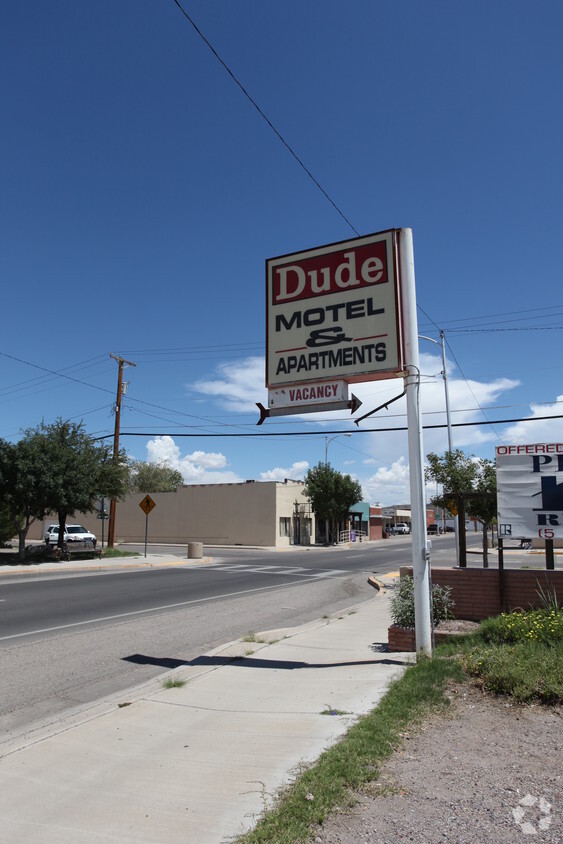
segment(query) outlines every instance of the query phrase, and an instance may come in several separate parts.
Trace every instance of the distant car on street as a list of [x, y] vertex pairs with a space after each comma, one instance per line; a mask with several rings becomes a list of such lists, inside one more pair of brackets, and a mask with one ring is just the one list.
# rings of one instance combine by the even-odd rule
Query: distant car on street
[[[73, 542], [82, 541], [91, 542], [95, 548], [97, 540], [96, 536], [81, 525], [73, 524], [65, 524], [64, 542]], [[59, 537], [59, 524], [49, 525], [45, 533], [45, 542], [47, 545], [52, 544], [57, 545]]]
[[410, 525], [406, 523], [396, 523], [394, 526], [394, 533], [396, 534], [403, 535], [410, 534], [411, 530]]
[[430, 535], [437, 535], [440, 533], [440, 529], [438, 525], [439, 524], [434, 523], [427, 525], [427, 534]]

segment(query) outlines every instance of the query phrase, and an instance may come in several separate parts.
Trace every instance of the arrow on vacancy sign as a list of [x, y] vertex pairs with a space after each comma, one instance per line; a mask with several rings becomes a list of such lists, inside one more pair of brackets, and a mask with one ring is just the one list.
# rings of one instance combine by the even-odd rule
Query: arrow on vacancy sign
[[266, 408], [260, 403], [256, 403], [260, 413], [260, 418], [256, 425], [261, 425], [268, 417], [287, 415], [291, 415], [315, 412], [319, 412], [348, 409], [353, 413], [361, 407], [362, 403], [353, 393], [350, 400], [332, 402], [328, 403], [303, 405], [295, 405], [280, 407]]

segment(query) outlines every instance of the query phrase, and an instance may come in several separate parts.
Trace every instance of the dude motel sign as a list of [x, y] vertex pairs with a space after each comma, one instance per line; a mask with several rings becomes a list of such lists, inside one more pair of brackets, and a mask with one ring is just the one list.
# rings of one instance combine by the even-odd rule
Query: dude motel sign
[[346, 399], [347, 385], [355, 383], [403, 377], [407, 407], [411, 498], [416, 650], [430, 655], [432, 651], [429, 582], [430, 547], [426, 540], [422, 432], [418, 420], [418, 400], [420, 376], [412, 230], [402, 227], [269, 259], [266, 263], [266, 384], [268, 390], [268, 408], [259, 404], [260, 424], [271, 415], [319, 412], [347, 407], [354, 411], [359, 405], [356, 398]]
[[399, 304], [396, 229], [266, 260], [266, 385], [269, 391], [267, 416], [360, 406], [354, 396], [350, 402], [347, 393], [347, 384], [399, 376], [403, 368]]
[[501, 538], [538, 538], [546, 539], [563, 538], [563, 443], [545, 443], [541, 444], [496, 446], [498, 533]]

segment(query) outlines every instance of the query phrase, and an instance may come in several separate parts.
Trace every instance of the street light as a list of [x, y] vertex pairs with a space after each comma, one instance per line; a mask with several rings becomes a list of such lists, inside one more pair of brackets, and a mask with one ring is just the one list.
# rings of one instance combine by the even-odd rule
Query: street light
[[[328, 446], [330, 442], [340, 436], [351, 437], [352, 435], [348, 433], [342, 434], [337, 434], [330, 438], [325, 435], [325, 466], [328, 466]], [[325, 534], [326, 544], [329, 545], [329, 523], [328, 518], [325, 521]]]
[[[448, 440], [448, 451], [451, 455], [453, 451], [452, 440], [451, 413], [450, 415], [449, 394], [447, 376], [445, 350], [445, 338], [444, 331], [440, 329], [440, 342], [428, 336], [419, 335], [419, 338], [427, 340], [441, 347], [442, 363], [442, 375], [444, 383]], [[455, 536], [456, 558], [456, 565], [459, 566], [458, 524], [458, 520], [456, 515], [455, 520]]]
[[450, 410], [449, 399], [449, 392], [448, 388], [445, 351], [445, 342], [444, 331], [440, 329], [440, 342], [432, 338], [420, 334], [418, 338], [427, 340], [441, 347], [442, 363], [442, 375], [444, 383], [445, 396], [446, 412], [448, 439], [448, 449], [451, 454], [452, 450], [452, 436]]
[[328, 446], [330, 442], [340, 436], [351, 437], [352, 435], [348, 433], [342, 434], [337, 434], [329, 439], [328, 436], [325, 436], [325, 465], [328, 465]]

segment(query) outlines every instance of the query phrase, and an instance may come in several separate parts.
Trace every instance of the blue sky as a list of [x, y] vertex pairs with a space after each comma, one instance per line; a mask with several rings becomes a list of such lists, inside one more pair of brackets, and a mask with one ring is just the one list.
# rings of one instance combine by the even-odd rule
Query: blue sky
[[[3, 81], [0, 209], [2, 300], [0, 355], [1, 437], [13, 441], [41, 420], [80, 419], [95, 436], [113, 433], [117, 367], [110, 352], [137, 364], [127, 369], [120, 442], [134, 459], [170, 460], [190, 483], [297, 478], [328, 455], [333, 466], [360, 479], [366, 500], [388, 504], [408, 500], [407, 432], [372, 429], [406, 427], [405, 406], [399, 402], [356, 427], [346, 412], [275, 418], [258, 428], [255, 402], [264, 402], [265, 301], [264, 262], [268, 258], [388, 228], [413, 228], [420, 333], [436, 339], [444, 329], [453, 423], [553, 416], [562, 412], [561, 346], [563, 323], [562, 263], [562, 4], [558, 2], [410, 2], [392, 4], [371, 0], [183, 2], [184, 10], [334, 203], [326, 198], [257, 111], [172, 0], [57, 0], [51, 3], [32, 0], [3, 7], [0, 25], [0, 67]], [[496, 443], [561, 441], [562, 419], [453, 428], [453, 444], [471, 454], [493, 458]], [[439, 347], [421, 339], [424, 425], [444, 423], [444, 394]], [[400, 379], [354, 385], [353, 392], [364, 402], [358, 416], [402, 392]], [[445, 429], [426, 429], [423, 450], [443, 452], [447, 444]]]

